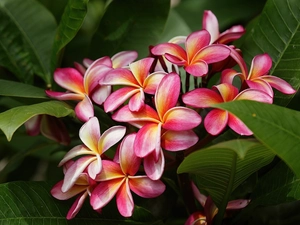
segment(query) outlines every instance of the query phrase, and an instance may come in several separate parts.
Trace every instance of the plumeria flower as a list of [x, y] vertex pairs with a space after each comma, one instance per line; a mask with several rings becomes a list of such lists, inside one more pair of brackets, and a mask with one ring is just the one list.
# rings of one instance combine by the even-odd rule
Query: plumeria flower
[[[153, 179], [159, 179], [162, 173], [163, 157], [161, 147], [167, 150], [174, 151], [182, 150], [190, 147], [198, 141], [198, 136], [191, 130], [201, 124], [201, 116], [195, 111], [186, 107], [176, 106], [177, 104], [180, 91], [180, 78], [178, 74], [174, 73], [171, 73], [164, 76], [157, 88], [154, 99], [155, 106], [156, 110], [147, 105], [141, 110], [137, 112], [131, 111], [128, 105], [125, 106], [113, 114], [112, 118], [117, 121], [122, 122], [127, 122], [139, 128], [134, 145], [135, 152], [139, 157], [144, 158], [148, 156], [151, 157], [153, 164], [144, 164], [147, 175]], [[151, 174], [154, 170], [155, 174]], [[158, 166], [158, 168], [153, 167]]]
[[202, 28], [206, 30], [210, 33], [211, 37], [210, 43], [216, 43], [227, 44], [231, 42], [240, 38], [245, 32], [245, 30], [243, 26], [239, 25], [234, 26], [225, 31], [221, 33], [219, 31], [219, 24], [217, 19], [215, 15], [209, 10], [205, 10], [203, 16], [202, 24]]
[[25, 123], [26, 133], [31, 136], [35, 136], [41, 133], [42, 135], [63, 145], [69, 145], [69, 144], [71, 140], [69, 134], [65, 125], [60, 119], [49, 115], [38, 115], [31, 118], [27, 121]]
[[104, 104], [104, 110], [107, 112], [113, 111], [121, 105], [129, 98], [130, 98], [128, 105], [131, 111], [138, 111], [144, 107], [145, 96], [144, 92], [150, 94], [154, 94], [158, 85], [162, 78], [166, 74], [163, 72], [159, 72], [153, 73], [149, 75], [149, 71], [151, 67], [154, 60], [153, 58], [145, 58], [140, 60], [129, 65], [130, 70], [126, 69], [117, 69], [113, 70], [106, 75], [100, 82], [101, 85], [125, 85], [125, 87], [119, 89], [113, 92], [106, 100]]
[[241, 72], [238, 72], [232, 69], [227, 69], [222, 72], [221, 79], [221, 83], [232, 83], [235, 76], [239, 76], [242, 82], [244, 82], [248, 87], [266, 92], [272, 97], [274, 96], [274, 91], [273, 93], [272, 87], [285, 94], [293, 94], [297, 91], [293, 89], [291, 85], [282, 79], [271, 75], [267, 75], [272, 66], [272, 61], [271, 57], [267, 54], [261, 54], [254, 57], [251, 64], [250, 72], [248, 72], [246, 65], [242, 57], [238, 54], [233, 52], [235, 59], [241, 68]]
[[[212, 225], [213, 219], [218, 212], [218, 208], [216, 206], [213, 202], [210, 196], [206, 197], [205, 195], [201, 194], [199, 190], [196, 185], [192, 182], [191, 184], [194, 195], [198, 201], [202, 206], [204, 210], [203, 212], [199, 211], [192, 214], [189, 217], [185, 223], [185, 225], [192, 225], [196, 224], [207, 225]], [[233, 200], [228, 202], [226, 209], [226, 211], [232, 210], [236, 210], [244, 208], [250, 203], [250, 200], [246, 199], [236, 199], [238, 200]]]
[[[97, 182], [90, 178], [85, 170], [78, 177], [77, 179], [69, 190], [65, 192], [62, 192], [62, 190], [63, 180], [54, 185], [55, 186], [51, 189], [51, 193], [54, 198], [61, 200], [66, 200], [78, 195], [78, 196], [68, 212], [66, 218], [69, 220], [75, 217], [80, 210], [86, 198], [91, 195], [92, 190], [96, 187], [97, 183]], [[72, 161], [68, 161], [64, 166], [64, 173], [74, 162]]]
[[124, 138], [120, 145], [118, 153], [119, 153], [119, 163], [107, 160], [103, 160], [103, 169], [99, 175], [98, 174], [95, 180], [100, 183], [93, 191], [91, 195], [90, 202], [94, 210], [97, 210], [102, 208], [109, 203], [114, 196], [116, 196], [117, 207], [121, 215], [125, 217], [129, 217], [133, 215], [134, 203], [131, 191], [144, 198], [153, 198], [162, 194], [165, 189], [165, 185], [159, 180], [154, 181], [143, 175], [136, 175], [139, 169], [141, 163], [141, 159], [135, 155], [133, 147], [136, 134], [130, 134]]
[[170, 62], [179, 66], [183, 66], [186, 71], [191, 74], [198, 77], [206, 75], [208, 71], [208, 64], [209, 64], [221, 61], [228, 57], [230, 53], [230, 48], [224, 45], [220, 44], [214, 44], [210, 45], [211, 38], [209, 32], [205, 30], [201, 30], [192, 33], [186, 38], [185, 45], [185, 49], [179, 45], [174, 43], [163, 43], [156, 46], [151, 49], [152, 54], [157, 55], [164, 55], [166, 59], [170, 61]]
[[[252, 100], [271, 104], [273, 100], [271, 96], [264, 92], [259, 90], [251, 89], [247, 89], [239, 93], [237, 88], [231, 84], [223, 83], [213, 87], [213, 90], [206, 88], [198, 88], [186, 93], [182, 97], [183, 102], [189, 106], [200, 108], [211, 108], [215, 104], [239, 100]], [[204, 120], [204, 125], [208, 133], [212, 135], [217, 135], [221, 133], [225, 128], [227, 124], [233, 130], [237, 133], [241, 135], [252, 135], [252, 131], [239, 119], [235, 116], [227, 111], [220, 109], [212, 109], [206, 116]]]
[[69, 190], [77, 180], [79, 175], [86, 169], [89, 176], [93, 179], [95, 179], [96, 175], [100, 173], [102, 168], [102, 164], [101, 155], [123, 138], [126, 132], [126, 128], [122, 126], [114, 126], [106, 130], [101, 136], [100, 130], [100, 126], [97, 117], [93, 117], [85, 123], [81, 128], [79, 132], [79, 136], [83, 144], [76, 146], [69, 151], [64, 157], [59, 164], [59, 167], [63, 165], [73, 158], [84, 155], [84, 156], [76, 160], [68, 169], [65, 174], [64, 181], [62, 187], [62, 191], [65, 192]]

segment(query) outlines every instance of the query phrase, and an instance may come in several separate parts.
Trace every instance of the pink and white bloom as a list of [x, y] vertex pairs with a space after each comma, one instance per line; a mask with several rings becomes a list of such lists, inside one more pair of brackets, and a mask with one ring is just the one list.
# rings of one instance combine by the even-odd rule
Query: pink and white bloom
[[[180, 78], [178, 74], [174, 73], [171, 73], [164, 76], [157, 88], [154, 99], [154, 102], [156, 110], [147, 105], [144, 108], [137, 112], [131, 111], [128, 105], [125, 106], [113, 114], [112, 118], [117, 121], [122, 122], [127, 122], [139, 128], [140, 128], [136, 136], [134, 147], [136, 155], [142, 158], [149, 156], [151, 159], [152, 165], [145, 163], [145, 171], [151, 179], [159, 179], [163, 171], [162, 165], [164, 161], [161, 157], [163, 157], [161, 148], [172, 151], [182, 150], [190, 147], [198, 141], [198, 136], [191, 130], [201, 124], [201, 116], [195, 111], [185, 107], [177, 106], [176, 107], [180, 91]], [[155, 170], [156, 174], [150, 174]], [[159, 167], [154, 169], [155, 166]]]
[[272, 66], [272, 61], [271, 57], [267, 54], [261, 54], [254, 57], [252, 61], [249, 74], [246, 65], [243, 59], [239, 54], [232, 51], [232, 55], [235, 59], [241, 68], [241, 72], [238, 72], [232, 69], [227, 69], [222, 72], [221, 79], [221, 83], [232, 83], [235, 76], [239, 76], [242, 82], [246, 84], [248, 87], [266, 92], [272, 97], [274, 96], [274, 91], [273, 93], [272, 87], [285, 94], [293, 94], [297, 91], [293, 89], [291, 85], [284, 80], [275, 76], [269, 75], [268, 74]]
[[[211, 108], [215, 104], [232, 101], [241, 100], [252, 100], [271, 104], [273, 99], [266, 93], [262, 91], [253, 89], [247, 89], [239, 93], [237, 88], [230, 84], [225, 83], [214, 86], [212, 90], [207, 88], [198, 88], [186, 93], [182, 97], [183, 102], [189, 106], [200, 108]], [[204, 125], [208, 133], [212, 135], [217, 135], [221, 133], [227, 125], [233, 130], [237, 133], [241, 135], [252, 135], [252, 131], [239, 119], [235, 116], [227, 111], [220, 109], [212, 109], [206, 116], [204, 120]]]
[[104, 110], [107, 112], [114, 111], [120, 106], [129, 98], [130, 98], [128, 105], [131, 111], [138, 111], [144, 107], [145, 96], [144, 92], [150, 94], [154, 94], [158, 85], [162, 78], [166, 74], [163, 72], [159, 72], [153, 73], [149, 75], [149, 71], [151, 67], [154, 60], [153, 58], [145, 58], [130, 64], [129, 67], [131, 69], [116, 69], [109, 72], [100, 82], [101, 85], [124, 85], [125, 87], [119, 89], [113, 92], [106, 100], [104, 104]]
[[136, 175], [139, 169], [141, 162], [141, 158], [137, 157], [134, 152], [134, 142], [136, 134], [130, 134], [123, 139], [119, 149], [119, 163], [113, 161], [103, 160], [103, 169], [99, 175], [98, 174], [95, 180], [100, 183], [93, 191], [91, 195], [90, 202], [94, 210], [97, 210], [102, 208], [109, 203], [114, 196], [116, 196], [117, 207], [121, 215], [125, 217], [129, 217], [133, 215], [134, 203], [131, 191], [144, 198], [153, 198], [162, 194], [165, 189], [165, 185], [159, 180], [154, 181], [143, 175]]
[[156, 46], [151, 49], [152, 55], [164, 55], [166, 59], [170, 61], [170, 62], [179, 66], [183, 66], [186, 71], [191, 74], [195, 76], [200, 77], [206, 75], [208, 71], [208, 64], [215, 63], [223, 60], [229, 56], [230, 52], [230, 48], [222, 44], [210, 44], [211, 38], [209, 32], [206, 30], [201, 30], [192, 33], [186, 38], [185, 45], [185, 49], [179, 45], [174, 43], [163, 43]]
[[79, 175], [86, 169], [89, 176], [93, 179], [101, 172], [102, 168], [102, 162], [101, 155], [122, 139], [126, 132], [126, 128], [122, 126], [114, 126], [106, 130], [101, 136], [99, 122], [96, 117], [92, 117], [91, 119], [82, 126], [79, 132], [79, 136], [83, 144], [76, 146], [69, 151], [64, 157], [59, 164], [59, 167], [63, 165], [73, 158], [84, 155], [84, 156], [76, 160], [68, 169], [65, 174], [64, 181], [62, 187], [62, 191], [65, 192], [69, 190], [74, 184], [78, 178]]
[[[78, 177], [74, 184], [73, 185], [68, 191], [64, 192], [62, 190], [63, 180], [54, 185], [55, 186], [51, 189], [51, 193], [54, 198], [61, 200], [66, 200], [78, 195], [78, 196], [68, 212], [66, 218], [69, 220], [75, 217], [80, 210], [86, 198], [91, 195], [92, 190], [96, 187], [97, 183], [97, 182], [90, 178], [84, 170]], [[64, 174], [68, 168], [75, 162], [72, 161], [68, 161], [64, 166]]]

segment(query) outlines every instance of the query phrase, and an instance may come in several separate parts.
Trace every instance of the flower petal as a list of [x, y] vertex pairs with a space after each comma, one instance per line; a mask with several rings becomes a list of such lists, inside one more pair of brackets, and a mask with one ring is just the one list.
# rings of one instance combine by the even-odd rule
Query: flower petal
[[165, 159], [161, 149], [158, 156], [157, 156], [155, 152], [154, 152], [150, 154], [144, 158], [144, 169], [148, 177], [152, 180], [156, 180], [160, 179], [164, 171], [165, 163]]
[[245, 80], [246, 84], [248, 85], [250, 89], [253, 89], [260, 90], [266, 93], [272, 97], [274, 96], [274, 93], [272, 88], [269, 83], [259, 78], [257, 79], [249, 80]]
[[271, 96], [264, 92], [259, 90], [251, 89], [246, 89], [238, 94], [238, 96], [236, 96], [235, 100], [252, 100], [261, 102], [266, 103], [272, 104], [273, 100], [273, 98]]
[[184, 68], [188, 73], [194, 76], [199, 77], [206, 75], [208, 71], [208, 66], [206, 62], [201, 60], [194, 62], [193, 63], [189, 65]]
[[223, 83], [218, 85], [213, 86], [213, 88], [218, 90], [222, 97], [224, 101], [224, 102], [228, 102], [233, 100], [238, 94], [238, 92], [239, 92], [237, 88], [231, 84], [227, 83]]
[[154, 55], [162, 55], [166, 54], [166, 53], [175, 57], [179, 60], [186, 61], [186, 53], [184, 49], [180, 46], [176, 44], [172, 43], [164, 43], [153, 47], [151, 50], [151, 53]]
[[253, 58], [249, 74], [247, 78], [249, 80], [251, 80], [259, 77], [268, 73], [272, 66], [272, 61], [271, 57], [268, 54], [264, 53], [266, 54], [261, 54], [256, 56]]
[[113, 161], [107, 160], [102, 160], [102, 169], [100, 173], [96, 176], [95, 180], [99, 182], [111, 180], [115, 179], [122, 178], [124, 177], [124, 173], [123, 173], [119, 164]]
[[192, 146], [197, 143], [199, 138], [198, 137], [192, 130], [182, 131], [171, 131], [169, 130], [165, 132], [164, 133], [162, 136], [161, 147], [165, 149], [171, 151], [175, 151], [184, 150]]
[[223, 131], [227, 124], [228, 120], [228, 112], [223, 110], [217, 109], [213, 109], [207, 114], [204, 120], [204, 125], [208, 133], [209, 133], [212, 135], [217, 135], [221, 133]]
[[84, 96], [86, 95], [79, 93], [81, 94], [73, 93], [59, 92], [48, 90], [45, 91], [45, 92], [49, 97], [54, 98], [60, 100], [80, 100], [84, 99]]
[[187, 36], [176, 36], [174, 37], [167, 42], [177, 44], [181, 44], [185, 43]]
[[198, 108], [205, 108], [210, 107], [214, 104], [221, 103], [223, 102], [223, 100], [219, 94], [212, 90], [207, 88], [198, 88], [184, 94], [182, 97], [183, 102], [187, 105], [190, 106]]
[[82, 195], [78, 196], [74, 203], [72, 205], [66, 217], [69, 220], [75, 217], [78, 213], [82, 207], [83, 204], [85, 200], [88, 195], [88, 192], [84, 192]]
[[217, 40], [217, 43], [226, 44], [230, 43], [231, 42], [240, 38], [246, 31], [243, 26], [239, 25], [235, 25], [237, 26], [234, 26], [224, 32], [222, 32]]
[[248, 199], [236, 199], [238, 200], [233, 200], [228, 202], [226, 209], [227, 210], [241, 209], [247, 206], [250, 202], [250, 200]]
[[164, 122], [162, 126], [164, 129], [178, 131], [189, 130], [194, 128], [198, 126], [201, 122], [201, 116], [195, 111], [189, 108], [179, 106], [177, 107], [172, 108], [166, 112], [163, 118]]
[[51, 195], [57, 199], [61, 200], [65, 200], [69, 199], [86, 190], [87, 188], [87, 186], [81, 185], [75, 185], [70, 188], [67, 192], [62, 192], [61, 187], [62, 189], [63, 180], [62, 180], [55, 184], [51, 190]]
[[269, 75], [264, 75], [259, 78], [269, 83], [272, 87], [285, 94], [292, 94], [296, 93], [296, 91], [289, 83], [282, 79], [278, 77]]
[[95, 153], [89, 149], [89, 148], [84, 145], [79, 145], [74, 147], [69, 151], [67, 153], [63, 158], [58, 165], [59, 167], [63, 165], [72, 159], [78, 156], [83, 155], [94, 155]]
[[26, 129], [26, 133], [31, 136], [35, 136], [39, 134], [40, 132], [40, 127], [41, 123], [42, 115], [37, 115], [33, 117], [28, 120], [24, 123]]
[[191, 184], [194, 195], [198, 201], [202, 206], [203, 208], [205, 205], [205, 201], [206, 203], [207, 197], [205, 195], [201, 194], [198, 188], [194, 183], [195, 182], [191, 182]]
[[210, 34], [211, 38], [210, 43], [212, 43], [218, 39], [219, 35], [219, 24], [217, 19], [215, 15], [209, 10], [205, 10], [203, 14], [202, 27], [203, 29], [207, 30]]
[[84, 122], [88, 121], [90, 118], [94, 116], [94, 110], [93, 105], [89, 97], [86, 95], [83, 100], [78, 103], [75, 108], [75, 113], [78, 119]]
[[107, 98], [110, 95], [111, 91], [111, 86], [107, 85], [103, 86], [98, 85], [98, 87], [94, 88], [93, 92], [90, 94], [90, 98], [97, 104], [100, 105], [104, 104], [103, 103]]
[[146, 176], [137, 176], [135, 177], [129, 177], [129, 185], [131, 190], [136, 194], [144, 198], [154, 198], [162, 194], [165, 190], [165, 185], [162, 181], [158, 180], [152, 180], [150, 179]]
[[113, 70], [112, 70], [106, 74], [104, 78], [99, 81], [99, 84], [102, 85], [123, 85], [135, 87], [139, 88], [140, 86], [138, 82], [135, 77], [130, 70], [123, 68], [118, 68]]
[[137, 93], [134, 94], [130, 99], [128, 105], [130, 110], [133, 111], [137, 111], [141, 110], [144, 106], [145, 105], [144, 100], [145, 102], [145, 96], [142, 88], [138, 89], [137, 88]]
[[54, 73], [54, 79], [57, 84], [62, 87], [72, 92], [79, 93], [85, 93], [84, 87], [83, 84], [83, 78], [79, 71], [73, 68], [57, 68]]
[[228, 122], [228, 126], [233, 130], [240, 135], [244, 135], [248, 136], [253, 134], [253, 133], [240, 119], [233, 115], [229, 113]]
[[123, 178], [118, 178], [120, 179], [116, 179], [107, 181], [100, 182], [92, 192], [91, 195], [90, 199], [90, 203], [94, 210], [97, 210], [102, 208], [107, 204], [108, 204], [110, 200], [114, 197], [121, 186], [124, 183], [125, 179]]
[[209, 32], [206, 30], [199, 30], [201, 31], [196, 31], [192, 33], [187, 37], [185, 45], [186, 49], [187, 56], [188, 60], [188, 64], [192, 64], [192, 63], [194, 60], [195, 55], [202, 49], [206, 46], [209, 45], [211, 38]]
[[168, 59], [168, 62], [174, 64], [178, 66], [183, 66], [187, 63], [185, 59], [178, 58], [177, 56], [172, 55], [168, 53], [167, 52], [164, 56], [167, 61]]
[[138, 57], [138, 53], [135, 51], [122, 51], [114, 55], [111, 59], [113, 64], [113, 68], [121, 68], [126, 66], [133, 62]]
[[79, 132], [79, 136], [82, 142], [90, 149], [97, 154], [102, 154], [98, 152], [98, 142], [100, 138], [100, 125], [97, 117], [93, 117], [87, 121], [80, 129]]
[[144, 58], [140, 60], [130, 64], [129, 66], [132, 73], [137, 81], [139, 85], [139, 86], [143, 87], [144, 81], [148, 75], [151, 67], [154, 60], [154, 58]]
[[126, 179], [126, 180], [120, 187], [117, 193], [116, 198], [117, 206], [118, 210], [123, 217], [128, 217], [132, 216], [134, 205], [133, 199], [131, 194], [128, 182], [128, 179]]
[[114, 145], [122, 139], [126, 132], [126, 127], [122, 126], [113, 126], [106, 130], [101, 136], [99, 140], [98, 146], [98, 150], [100, 153], [101, 154], [108, 150], [108, 149]]
[[145, 81], [144, 82], [144, 92], [150, 94], [154, 95], [156, 91], [158, 86], [162, 79], [166, 74], [165, 72], [159, 71], [157, 72], [155, 72], [146, 77]]
[[166, 112], [171, 108], [175, 106], [177, 103], [180, 91], [180, 78], [178, 74], [174, 73], [169, 73], [163, 77], [159, 85], [155, 94], [155, 104], [157, 112], [161, 120]]
[[226, 69], [222, 71], [221, 76], [221, 83], [226, 83], [233, 84], [233, 79], [234, 81], [235, 76], [239, 76], [242, 80], [243, 76], [242, 77], [241, 73], [239, 73], [236, 71], [232, 69]]
[[101, 172], [102, 168], [102, 161], [99, 154], [96, 155], [96, 160], [95, 160], [89, 164], [88, 169], [88, 175], [93, 179], [95, 179], [97, 175]]
[[229, 56], [231, 51], [229, 47], [225, 45], [221, 44], [214, 44], [203, 48], [203, 49], [196, 54], [192, 60], [192, 64], [197, 61], [202, 60], [206, 62], [208, 64], [219, 62], [225, 59]]
[[136, 135], [134, 132], [133, 134], [127, 135], [123, 140], [120, 146], [119, 151], [119, 157], [120, 165], [124, 174], [132, 175], [132, 176], [136, 174], [138, 172], [141, 162], [141, 158], [137, 157], [134, 151], [134, 143]]

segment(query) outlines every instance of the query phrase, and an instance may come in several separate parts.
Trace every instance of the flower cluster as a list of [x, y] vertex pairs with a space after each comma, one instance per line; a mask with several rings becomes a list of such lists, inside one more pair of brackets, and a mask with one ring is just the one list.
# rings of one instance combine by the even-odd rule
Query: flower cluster
[[[272, 87], [286, 94], [292, 94], [296, 92], [286, 81], [268, 74], [272, 64], [269, 54], [262, 54], [254, 57], [249, 71], [241, 55], [241, 51], [229, 43], [243, 36], [245, 29], [241, 26], [235, 26], [220, 34], [217, 19], [211, 11], [204, 11], [202, 30], [196, 31], [187, 36], [174, 37], [169, 42], [151, 46], [148, 57], [137, 60], [138, 54], [133, 51], [120, 52], [112, 57], [105, 56], [94, 61], [85, 58], [83, 65], [76, 63], [74, 68], [58, 68], [53, 75], [56, 83], [67, 90], [67, 92], [46, 91], [48, 96], [61, 100], [74, 100], [78, 102], [75, 108], [76, 117], [84, 123], [78, 134], [83, 144], [73, 147], [58, 164], [64, 168], [64, 179], [54, 186], [51, 193], [56, 198], [62, 200], [79, 195], [66, 217], [70, 220], [77, 214], [87, 196], [93, 209], [100, 212], [115, 196], [118, 209], [122, 216], [128, 217], [132, 215], [134, 207], [132, 192], [144, 198], [155, 198], [165, 191], [165, 184], [160, 180], [164, 173], [166, 162], [175, 155], [171, 152], [188, 150], [199, 142], [200, 125], [203, 120], [205, 130], [212, 136], [218, 135], [228, 127], [240, 135], [252, 135], [251, 131], [242, 121], [227, 111], [214, 108], [214, 104], [245, 99], [263, 102], [271, 104], [274, 96]], [[109, 128], [101, 134], [100, 123], [93, 107], [100, 107], [109, 115], [116, 125]], [[211, 86], [210, 81], [213, 76], [220, 76], [219, 83]], [[115, 157], [109, 157], [107, 153], [111, 149]], [[234, 77], [240, 77], [239, 82], [235, 82]], [[188, 224], [194, 223], [190, 217]]]

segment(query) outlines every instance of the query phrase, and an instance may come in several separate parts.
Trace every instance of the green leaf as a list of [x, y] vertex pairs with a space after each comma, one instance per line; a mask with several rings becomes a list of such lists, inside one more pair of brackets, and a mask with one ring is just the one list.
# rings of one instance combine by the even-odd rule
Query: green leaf
[[125, 50], [135, 50], [139, 53], [139, 57], [145, 57], [148, 53], [148, 45], [155, 45], [163, 31], [168, 16], [170, 4], [170, 0], [138, 0], [140, 1], [132, 0], [116, 0], [111, 2], [102, 18], [99, 27], [92, 40], [90, 51], [91, 58], [98, 58], [105, 55], [110, 56], [118, 52]]
[[39, 75], [48, 85], [51, 79], [50, 66], [50, 60], [51, 52], [56, 26], [55, 20], [48, 10], [35, 0], [0, 0], [0, 65], [7, 68], [9, 70], [20, 80], [27, 83], [32, 83], [34, 75]]
[[[254, 141], [246, 140], [233, 140], [213, 145], [208, 148], [202, 149], [187, 156], [183, 161], [178, 168], [178, 173], [188, 173], [195, 174], [200, 177], [199, 187], [207, 192], [212, 198], [215, 204], [218, 206], [220, 214], [220, 218], [222, 218], [231, 193], [237, 187], [251, 175], [262, 167], [270, 163], [274, 156], [273, 153], [262, 145]], [[238, 159], [237, 155], [244, 156]]]
[[[300, 46], [299, 42], [300, 38], [300, 0], [269, 0], [266, 5], [255, 26], [254, 26], [246, 33], [245, 40], [240, 47], [242, 49], [244, 58], [246, 62], [250, 63], [253, 57], [258, 54], [264, 53], [268, 53], [271, 57], [273, 61], [273, 66], [270, 72], [270, 74], [281, 78], [285, 80], [298, 90], [300, 86], [300, 66], [299, 62], [300, 54]], [[287, 105], [293, 96], [294, 95], [286, 95], [276, 92], [275, 95], [275, 103], [278, 105]]]
[[10, 141], [15, 131], [23, 124], [28, 120], [36, 115], [45, 114], [57, 117], [64, 117], [73, 113], [73, 110], [69, 108], [67, 104], [57, 101], [47, 101], [49, 102], [44, 102], [36, 104], [25, 106], [21, 106], [13, 108], [2, 113], [0, 113], [0, 128], [4, 133], [9, 141]]
[[40, 98], [44, 99], [48, 97], [45, 94], [45, 90], [34, 86], [18, 82], [5, 80], [0, 79], [0, 95], [3, 96], [17, 97], [28, 98]]
[[215, 107], [226, 110], [240, 118], [249, 128], [254, 134], [254, 135], [258, 140], [275, 153], [289, 166], [298, 177], [300, 177], [300, 156], [299, 152], [300, 134], [299, 123], [300, 125], [300, 112], [279, 106], [252, 101], [241, 100], [240, 101], [236, 101], [215, 105]]
[[53, 47], [51, 60], [52, 62], [52, 71], [54, 70], [57, 65], [57, 64], [61, 50], [73, 39], [79, 30], [82, 24], [87, 13], [87, 6], [88, 0], [69, 0], [67, 5], [66, 6], [57, 30]]
[[69, 209], [75, 200], [74, 198], [69, 201], [61, 201], [56, 199], [51, 196], [50, 191], [53, 185], [52, 183], [40, 182], [10, 182], [12, 183], [0, 184], [0, 191], [1, 200], [0, 209], [0, 224], [6, 225], [23, 224], [44, 224], [59, 225], [72, 224], [76, 225], [87, 224], [91, 225], [124, 224], [142, 225], [143, 224], [162, 224], [159, 222], [138, 222], [117, 216], [110, 211], [112, 210], [107, 210], [105, 206], [101, 214], [96, 213], [90, 205], [84, 205], [76, 217], [69, 221], [65, 218]]

